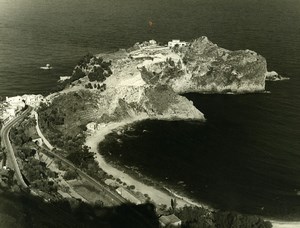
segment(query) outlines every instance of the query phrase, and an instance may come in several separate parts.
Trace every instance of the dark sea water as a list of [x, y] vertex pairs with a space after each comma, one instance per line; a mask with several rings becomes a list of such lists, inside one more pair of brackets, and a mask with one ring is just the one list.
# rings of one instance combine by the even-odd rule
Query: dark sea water
[[[123, 164], [135, 166], [143, 173], [158, 180], [164, 180], [174, 188], [198, 200], [203, 201], [217, 208], [236, 210], [248, 213], [269, 215], [287, 219], [300, 217], [300, 195], [296, 195], [300, 188], [300, 64], [300, 0], [151, 0], [85, 0], [0, 0], [0, 96], [9, 96], [26, 93], [38, 93], [47, 94], [53, 90], [59, 76], [71, 74], [73, 67], [81, 56], [88, 52], [97, 53], [111, 51], [132, 46], [135, 42], [153, 39], [163, 42], [173, 39], [189, 40], [205, 35], [220, 46], [233, 50], [242, 49], [251, 49], [266, 57], [269, 69], [291, 78], [287, 81], [267, 83], [267, 89], [271, 94], [231, 95], [208, 95], [186, 94], [205, 115], [207, 119], [206, 123], [148, 121], [138, 124], [133, 132], [129, 132], [122, 137], [123, 144], [111, 143], [104, 147], [112, 153], [111, 157], [118, 160]], [[48, 63], [54, 66], [53, 71], [43, 71], [38, 68]], [[154, 24], [151, 30], [148, 25], [150, 19]], [[184, 180], [185, 186], [176, 183]], [[142, 133], [145, 128], [147, 132]]]

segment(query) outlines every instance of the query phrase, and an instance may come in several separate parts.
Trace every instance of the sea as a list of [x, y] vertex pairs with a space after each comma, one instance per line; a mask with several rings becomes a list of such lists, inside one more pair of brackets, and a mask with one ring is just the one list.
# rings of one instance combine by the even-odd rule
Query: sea
[[[54, 91], [59, 76], [70, 75], [79, 58], [88, 53], [112, 52], [122, 48], [127, 48], [138, 42], [154, 39], [162, 43], [175, 39], [189, 41], [201, 36], [206, 36], [213, 42], [220, 46], [231, 50], [248, 49], [256, 51], [267, 59], [269, 71], [274, 70], [291, 80], [276, 82], [267, 82], [266, 89], [270, 93], [235, 95], [205, 95], [194, 93], [184, 94], [206, 117], [206, 122], [185, 122], [145, 121], [137, 124], [116, 140], [107, 140], [103, 146], [103, 154], [107, 159], [132, 168], [172, 189], [193, 199], [207, 204], [217, 209], [236, 211], [249, 214], [256, 214], [288, 220], [300, 220], [300, 29], [300, 0], [110, 0], [0, 0], [0, 97], [24, 94], [48, 94]], [[53, 70], [47, 71], [39, 69], [48, 63], [53, 66]]]

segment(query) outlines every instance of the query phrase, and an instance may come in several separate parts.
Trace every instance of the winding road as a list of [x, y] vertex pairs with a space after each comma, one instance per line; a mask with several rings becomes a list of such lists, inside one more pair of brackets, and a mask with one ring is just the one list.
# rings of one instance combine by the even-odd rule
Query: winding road
[[9, 121], [2, 127], [0, 135], [1, 135], [2, 145], [6, 148], [8, 157], [8, 159], [11, 163], [10, 165], [13, 167], [9, 167], [15, 171], [15, 176], [18, 182], [22, 187], [27, 188], [28, 188], [28, 186], [25, 182], [21, 173], [19, 166], [17, 162], [13, 148], [10, 141], [9, 135], [11, 128], [17, 124], [19, 122], [27, 115], [33, 110], [33, 108], [29, 106], [27, 108], [23, 113]]
[[[29, 187], [24, 180], [18, 164], [16, 158], [13, 148], [10, 141], [9, 135], [11, 128], [20, 122], [26, 116], [33, 111], [32, 107], [28, 106], [21, 114], [7, 122], [1, 129], [0, 136], [1, 136], [2, 146], [6, 147], [7, 153], [8, 161], [10, 161], [9, 167], [15, 171], [15, 176], [19, 184], [24, 188], [29, 189]], [[76, 167], [70, 162], [66, 159], [53, 151], [52, 150], [54, 149], [50, 143], [45, 138], [40, 130], [38, 123], [38, 116], [35, 112], [35, 116], [37, 119], [37, 123], [36, 127], [40, 136], [47, 142], [46, 145], [49, 148], [43, 147], [47, 152], [46, 153], [50, 154], [54, 157], [62, 162], [68, 166], [76, 170], [80, 176], [84, 178], [91, 184], [103, 192], [105, 196], [104, 197], [110, 199], [111, 206], [115, 206], [123, 204], [128, 203], [126, 199], [122, 198], [119, 194], [111, 190], [87, 174]], [[138, 217], [145, 223], [145, 227], [152, 227], [151, 223], [146, 219], [142, 213], [132, 208], [128, 207], [128, 211], [129, 210], [134, 213], [134, 215]], [[30, 191], [34, 194], [37, 195], [34, 191]]]
[[[8, 157], [9, 164], [8, 166], [15, 171], [15, 176], [19, 184], [24, 188], [28, 188], [28, 186], [24, 180], [18, 164], [16, 158], [14, 150], [10, 141], [9, 135], [11, 128], [18, 124], [22, 120], [23, 120], [25, 116], [32, 112], [33, 108], [28, 106], [26, 110], [24, 111], [18, 116], [12, 119], [5, 124], [2, 128], [0, 133], [2, 141], [2, 145], [6, 148]], [[52, 151], [54, 148], [46, 139], [42, 133], [39, 127], [38, 122], [38, 117], [35, 111], [35, 116], [37, 120], [37, 126], [36, 124], [37, 131], [40, 137], [41, 137], [48, 148], [43, 147], [47, 152], [47, 153], [51, 155], [62, 162], [66, 165], [75, 170], [82, 177], [95, 187], [102, 191], [106, 196], [106, 197], [111, 199], [111, 205], [119, 205], [128, 202], [116, 193], [113, 192], [105, 186], [101, 184], [96, 180], [84, 172], [79, 169], [69, 161], [63, 157], [56, 153]]]
[[38, 116], [37, 112], [34, 112], [34, 113], [36, 120], [36, 129], [38, 134], [42, 139], [45, 145], [46, 146], [41, 146], [47, 151], [45, 155], [50, 155], [61, 161], [63, 163], [68, 166], [72, 169], [76, 171], [81, 177], [85, 179], [93, 186], [100, 190], [105, 194], [105, 198], [109, 199], [111, 205], [109, 206], [114, 206], [123, 204], [128, 202], [118, 194], [119, 193], [114, 192], [107, 187], [100, 183], [89, 175], [78, 168], [72, 163], [58, 153], [56, 153], [63, 150], [58, 148], [55, 149], [45, 137], [41, 131], [40, 127], [39, 126]]

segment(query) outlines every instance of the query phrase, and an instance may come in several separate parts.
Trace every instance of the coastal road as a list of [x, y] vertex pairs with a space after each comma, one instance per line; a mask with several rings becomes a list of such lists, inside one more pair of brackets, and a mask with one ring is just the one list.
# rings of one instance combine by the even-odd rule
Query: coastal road
[[[44, 143], [47, 146], [41, 147], [43, 148], [47, 151], [46, 155], [51, 155], [69, 167], [75, 170], [79, 175], [85, 179], [93, 186], [100, 190], [105, 194], [106, 198], [109, 198], [112, 206], [119, 205], [123, 203], [127, 203], [127, 201], [123, 198], [116, 192], [114, 192], [107, 187], [100, 183], [96, 180], [78, 168], [72, 163], [62, 156], [57, 153], [54, 152], [54, 148], [42, 133], [40, 128], [39, 125], [38, 119], [38, 115], [35, 111], [36, 125], [36, 129], [38, 134], [42, 139]], [[56, 149], [57, 152], [62, 151], [61, 149]]]
[[[47, 155], [51, 155], [62, 162], [63, 163], [74, 170], [82, 177], [87, 180], [90, 184], [100, 190], [105, 194], [106, 198], [109, 198], [110, 200], [111, 206], [115, 206], [120, 205], [124, 203], [126, 203], [128, 202], [117, 193], [112, 192], [112, 190], [108, 189], [109, 188], [100, 183], [96, 180], [78, 168], [69, 161], [63, 157], [52, 151], [44, 147], [41, 147], [47, 151], [45, 154]], [[60, 151], [58, 150], [57, 150], [58, 152]]]
[[0, 135], [1, 135], [2, 143], [2, 145], [6, 148], [8, 157], [8, 160], [12, 161], [11, 162], [11, 167], [15, 172], [15, 176], [18, 182], [22, 187], [27, 188], [28, 188], [28, 186], [25, 182], [22, 175], [18, 164], [16, 159], [14, 151], [9, 138], [9, 134], [12, 127], [14, 126], [19, 122], [27, 115], [33, 110], [33, 108], [29, 106], [28, 106], [26, 110], [21, 114], [8, 122], [2, 127]]
[[[50, 143], [44, 136], [42, 133], [38, 123], [38, 115], [39, 114], [35, 113], [36, 121], [36, 129], [38, 134], [42, 139], [43, 140], [46, 147], [45, 146], [41, 147], [47, 152], [40, 151], [47, 155], [51, 155], [62, 162], [63, 163], [76, 171], [80, 176], [84, 178], [93, 186], [100, 190], [105, 194], [105, 198], [109, 199], [111, 205], [107, 205], [110, 206], [117, 206], [125, 203], [129, 203], [127, 200], [120, 196], [117, 192], [113, 191], [106, 186], [100, 183], [96, 180], [78, 168], [72, 163], [62, 156], [56, 153], [53, 148], [54, 148]], [[132, 212], [135, 217], [140, 219], [140, 221], [143, 221], [143, 225], [145, 228], [148, 227], [153, 227], [153, 226], [149, 220], [140, 212], [139, 211], [134, 209], [135, 208], [128, 207], [128, 209]], [[57, 153], [58, 152], [62, 149], [56, 149]], [[47, 143], [44, 142], [46, 141]]]
[[[106, 198], [109, 198], [110, 200], [111, 205], [105, 205], [108, 206], [118, 206], [125, 203], [129, 203], [128, 201], [121, 197], [118, 193], [114, 192], [84, 172], [74, 166], [73, 164], [63, 157], [54, 152], [49, 150], [48, 148], [42, 147], [43, 148], [48, 152], [44, 153], [49, 156], [50, 155], [51, 155], [56, 158], [62, 162], [66, 165], [72, 168], [77, 171], [79, 175], [84, 178], [91, 184], [95, 187], [100, 190], [104, 193]], [[139, 218], [143, 223], [142, 222], [143, 227], [153, 227], [153, 224], [146, 218], [144, 214], [133, 208], [129, 207], [126, 209], [129, 210], [133, 214], [129, 216], [135, 216], [132, 218]]]

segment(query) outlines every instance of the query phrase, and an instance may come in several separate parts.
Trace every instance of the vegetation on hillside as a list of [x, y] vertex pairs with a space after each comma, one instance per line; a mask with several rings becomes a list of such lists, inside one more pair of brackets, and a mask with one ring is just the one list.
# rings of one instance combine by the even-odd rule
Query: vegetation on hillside
[[[69, 86], [74, 82], [81, 79], [86, 76], [88, 76], [89, 82], [99, 82], [94, 88], [103, 91], [107, 88], [105, 84], [99, 84], [100, 83], [104, 82], [106, 78], [110, 76], [112, 74], [111, 65], [111, 61], [105, 61], [103, 58], [94, 56], [90, 53], [88, 53], [80, 59], [78, 63], [75, 67], [73, 71], [70, 79], [68, 79], [57, 85], [57, 89], [58, 91], [62, 90], [68, 86]], [[85, 88], [93, 89], [92, 83], [85, 84]], [[77, 82], [81, 83], [81, 80]]]
[[211, 212], [204, 208], [200, 207], [190, 207], [184, 206], [186, 207], [180, 208], [175, 210], [175, 214], [182, 220], [182, 227], [185, 228], [229, 228], [227, 227], [236, 228], [241, 228], [239, 227], [248, 228], [271, 228], [272, 224], [268, 221], [264, 221], [261, 217], [252, 215], [244, 215], [234, 212], [226, 211], [217, 211]]
[[97, 100], [97, 95], [89, 91], [85, 90], [83, 90], [76, 92], [71, 92], [67, 94], [60, 95], [59, 97], [53, 99], [52, 103], [49, 106], [43, 103], [40, 107], [38, 111], [39, 115], [39, 122], [40, 126], [45, 133], [49, 136], [50, 141], [61, 141], [60, 138], [64, 135], [68, 136], [69, 135], [75, 136], [81, 133], [87, 123], [91, 122], [96, 120], [96, 116], [93, 115], [94, 111], [99, 108], [94, 100]]
[[[96, 107], [93, 101], [94, 98], [92, 93], [88, 91], [81, 91], [79, 92], [69, 93], [54, 99], [50, 106], [42, 105], [38, 111], [39, 117], [39, 124], [43, 133], [51, 143], [51, 144], [60, 149], [59, 153], [74, 164], [77, 167], [84, 171], [91, 176], [101, 181], [106, 175], [99, 167], [94, 158], [95, 154], [91, 152], [87, 146], [83, 146], [85, 139], [84, 131], [88, 130], [85, 125], [95, 119], [90, 117]], [[68, 178], [71, 178], [69, 174], [66, 174]]]
[[165, 62], [155, 64], [148, 69], [144, 66], [140, 69], [143, 80], [149, 84], [156, 85], [160, 83], [165, 84], [172, 79], [182, 76], [185, 73], [182, 69], [182, 64], [179, 60], [176, 64], [173, 59], [169, 58], [167, 58]]
[[22, 162], [20, 166], [26, 182], [33, 188], [35, 188], [43, 192], [49, 196], [50, 193], [53, 197], [56, 195], [58, 184], [56, 179], [58, 174], [49, 169], [46, 164], [40, 156], [41, 149], [31, 140], [36, 137], [35, 127], [36, 123], [34, 118], [25, 118], [20, 124], [12, 128], [10, 133], [10, 137], [13, 143], [17, 156]]
[[28, 194], [22, 192], [18, 193], [10, 193], [0, 188], [0, 199], [1, 203], [0, 208], [0, 227], [20, 227], [29, 228], [52, 227], [70, 227], [83, 227], [90, 228], [94, 227], [113, 228], [125, 227], [148, 228], [159, 227], [158, 222], [153, 205], [148, 204], [142, 205], [124, 205], [116, 207], [103, 207], [97, 204], [92, 205], [73, 199], [45, 202], [43, 198], [38, 197]]

